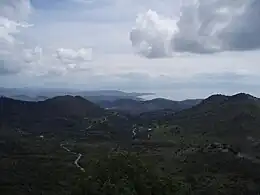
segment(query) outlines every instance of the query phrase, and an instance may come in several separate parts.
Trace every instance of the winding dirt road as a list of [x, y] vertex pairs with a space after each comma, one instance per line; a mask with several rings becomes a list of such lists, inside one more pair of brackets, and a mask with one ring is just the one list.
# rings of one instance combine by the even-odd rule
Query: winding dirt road
[[85, 169], [79, 165], [79, 163], [80, 159], [84, 156], [80, 153], [77, 153], [72, 151], [68, 148], [64, 146], [66, 144], [60, 144], [60, 147], [69, 153], [74, 154], [72, 155], [77, 155], [77, 159], [74, 161], [74, 165], [83, 172], [85, 172]]

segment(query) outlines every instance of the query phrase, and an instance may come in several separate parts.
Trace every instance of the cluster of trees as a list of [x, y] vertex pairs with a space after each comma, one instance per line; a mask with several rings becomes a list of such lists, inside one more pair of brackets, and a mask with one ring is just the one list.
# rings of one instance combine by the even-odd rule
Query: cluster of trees
[[[187, 166], [187, 170], [183, 169], [182, 173], [175, 175], [164, 173], [160, 171], [153, 165], [145, 163], [137, 153], [123, 152], [116, 151], [111, 153], [107, 156], [101, 158], [97, 160], [92, 160], [88, 165], [86, 171], [79, 180], [72, 193], [72, 195], [142, 195], [170, 195], [211, 194], [215, 195], [228, 194], [234, 195], [241, 194], [258, 194], [260, 189], [257, 184], [258, 179], [258, 174], [252, 175], [252, 169], [248, 163], [243, 168], [241, 162], [233, 171], [237, 168], [241, 169], [246, 169], [245, 174], [240, 175], [233, 172], [226, 172], [223, 167], [219, 163], [223, 157], [219, 157], [217, 163], [210, 156], [212, 169], [205, 169], [205, 165], [200, 161], [196, 163], [196, 158], [189, 162], [184, 163], [183, 167]], [[233, 165], [237, 164], [233, 159], [229, 162]], [[213, 168], [220, 169], [216, 172], [217, 171]]]
[[147, 164], [143, 162], [137, 154], [126, 152], [114, 152], [109, 154], [109, 155], [98, 160], [93, 160], [89, 163], [85, 174], [83, 174], [74, 190], [72, 194], [75, 195], [86, 195], [84, 194], [99, 195], [101, 194], [106, 195], [142, 195], [140, 194], [155, 195], [161, 194], [168, 195], [177, 194], [179, 193], [184, 194], [189, 192], [190, 188], [183, 183], [179, 182], [175, 182], [169, 177], [160, 175], [152, 166]]

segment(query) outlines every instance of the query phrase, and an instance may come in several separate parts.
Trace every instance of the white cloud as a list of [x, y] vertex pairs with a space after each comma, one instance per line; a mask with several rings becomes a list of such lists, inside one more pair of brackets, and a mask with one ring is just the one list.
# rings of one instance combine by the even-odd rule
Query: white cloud
[[174, 18], [170, 18], [164, 17], [151, 10], [143, 14], [137, 16], [136, 23], [130, 34], [130, 39], [135, 49], [144, 56], [154, 58], [159, 57], [172, 56], [176, 52], [207, 53], [218, 52], [232, 50], [250, 50], [260, 48], [260, 40], [259, 36], [260, 32], [260, 22], [256, 19], [260, 17], [260, 2], [257, 0], [238, 0], [234, 1], [212, 0], [187, 0], [183, 0], [178, 15]]
[[147, 57], [153, 57], [168, 56], [172, 54], [171, 46], [171, 42], [172, 36], [176, 31], [177, 29], [173, 20], [158, 16], [156, 12], [150, 10], [145, 14], [138, 14], [136, 21], [136, 25], [131, 32], [130, 37], [133, 47], [137, 49], [137, 52]]
[[28, 17], [29, 14], [31, 9], [29, 0], [2, 0], [0, 3], [0, 42], [3, 44], [12, 44], [15, 42], [15, 38], [13, 35], [18, 33], [20, 32], [20, 28], [25, 28], [30, 26], [24, 22], [24, 19]]
[[78, 50], [69, 49], [59, 48], [56, 52], [56, 56], [63, 64], [70, 65], [75, 65], [75, 66], [83, 64], [92, 60], [92, 49], [90, 48], [82, 48]]
[[64, 75], [70, 72], [88, 70], [86, 62], [90, 61], [92, 57], [92, 49], [84, 48], [78, 50], [58, 48], [58, 49], [49, 46], [48, 44], [47, 47], [41, 46], [41, 41], [37, 47], [31, 46], [35, 44], [28, 39], [20, 39], [18, 35], [22, 33], [22, 29], [32, 26], [26, 23], [26, 20], [32, 11], [30, 0], [5, 0], [0, 2], [0, 57], [1, 61], [0, 66], [0, 75], [11, 74], [17, 74], [21, 73], [27, 75], [41, 76], [48, 75], [54, 76], [59, 74]]
[[22, 41], [18, 40], [15, 35], [20, 33], [20, 29], [29, 27], [29, 25], [24, 22], [24, 19], [27, 18], [31, 10], [30, 4], [30, 0], [4, 0], [0, 2], [0, 57], [1, 61], [0, 66], [0, 74], [12, 74], [20, 72], [23, 68], [24, 63], [23, 62], [23, 58], [20, 54], [23, 53]]
[[39, 64], [42, 58], [43, 50], [41, 47], [38, 46], [33, 49], [24, 49], [23, 53], [24, 59], [25, 62], [30, 64], [31, 63], [35, 63], [35, 62], [37, 63], [38, 62]]
[[38, 76], [42, 76], [46, 77], [47, 76], [51, 77], [60, 75], [61, 76], [75, 72], [82, 71], [89, 71], [89, 63], [91, 59], [91, 49], [82, 48], [78, 50], [60, 48], [55, 51], [51, 49], [44, 49], [40, 47], [37, 47], [33, 49], [25, 49], [23, 54], [22, 54], [24, 62], [28, 65], [23, 71], [30, 75]]
[[5, 17], [11, 19], [9, 20], [18, 21], [24, 21], [29, 15], [32, 11], [31, 3], [30, 0], [1, 0], [0, 3], [0, 12], [2, 17]]
[[25, 20], [31, 12], [30, 0], [3, 0], [1, 1], [0, 2], [0, 41], [3, 42], [14, 43], [15, 39], [13, 35], [20, 32], [18, 28], [25, 28], [30, 26], [24, 22]]
[[7, 44], [7, 43], [11, 44], [15, 42], [15, 38], [13, 37], [13, 33], [14, 34], [19, 32], [18, 27], [22, 27], [20, 26], [22, 25], [14, 21], [10, 20], [9, 19], [4, 17], [0, 17], [0, 42], [3, 44]]

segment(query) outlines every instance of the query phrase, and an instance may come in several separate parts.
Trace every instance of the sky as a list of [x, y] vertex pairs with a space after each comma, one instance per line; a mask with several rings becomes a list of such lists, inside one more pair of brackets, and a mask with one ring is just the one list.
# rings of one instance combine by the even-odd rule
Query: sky
[[260, 49], [260, 24], [258, 20], [260, 16], [260, 0], [134, 0], [0, 0], [0, 87], [17, 87], [72, 88], [88, 90], [110, 89], [117, 90], [143, 92], [154, 92], [159, 96], [178, 100], [189, 98], [203, 98], [215, 93], [220, 93], [229, 95], [239, 92], [251, 93], [256, 96], [260, 96]]

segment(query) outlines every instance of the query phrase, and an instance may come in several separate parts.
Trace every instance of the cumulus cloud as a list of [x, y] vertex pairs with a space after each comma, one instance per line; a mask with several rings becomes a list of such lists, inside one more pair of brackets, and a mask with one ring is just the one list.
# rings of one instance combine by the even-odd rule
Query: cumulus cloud
[[85, 71], [89, 70], [88, 63], [91, 59], [91, 49], [86, 49], [84, 48], [77, 50], [60, 48], [56, 50], [50, 49], [44, 49], [38, 46], [33, 49], [25, 49], [21, 55], [21, 57], [27, 66], [23, 66], [30, 75], [39, 76], [54, 76], [61, 75], [59, 76], [65, 75], [69, 73], [80, 71]]
[[0, 3], [0, 12], [2, 17], [5, 17], [15, 21], [24, 21], [29, 15], [32, 11], [31, 3], [30, 0], [1, 0]]
[[14, 33], [15, 34], [19, 33], [19, 28], [23, 27], [27, 27], [28, 25], [18, 23], [14, 21], [7, 19], [9, 18], [1, 17], [0, 15], [0, 42], [3, 44], [13, 44], [15, 41]]
[[56, 52], [56, 57], [63, 63], [67, 65], [74, 65], [72, 64], [78, 65], [92, 60], [92, 49], [90, 48], [82, 48], [78, 50], [68, 49], [62, 48], [58, 48]]
[[60, 48], [56, 49], [50, 47], [44, 48], [40, 45], [35, 47], [27, 46], [36, 44], [24, 39], [20, 40], [18, 35], [22, 33], [22, 29], [30, 27], [26, 22], [33, 9], [30, 0], [1, 0], [0, 3], [0, 75], [15, 74], [23, 73], [35, 76], [56, 75], [64, 75], [70, 72], [88, 70], [84, 65], [92, 59], [92, 50], [87, 48], [82, 48], [78, 50]]
[[134, 48], [135, 48], [137, 52], [147, 57], [154, 57], [167, 56], [171, 54], [171, 47], [170, 47], [172, 35], [174, 34], [176, 30], [174, 21], [164, 17], [160, 17], [156, 12], [149, 10], [147, 13], [138, 15], [136, 21], [136, 25], [130, 34], [130, 39]]
[[130, 39], [136, 52], [147, 57], [152, 58], [170, 56], [177, 52], [206, 53], [240, 50], [251, 50], [260, 48], [260, 24], [258, 20], [260, 16], [260, 0], [238, 0], [234, 1], [212, 0], [183, 0], [178, 14], [175, 18], [170, 18], [164, 17], [151, 10], [143, 14], [137, 16], [135, 25], [130, 33]]
[[27, 63], [40, 62], [42, 58], [43, 53], [43, 49], [40, 47], [38, 46], [33, 49], [24, 49], [23, 53], [24, 61]]
[[30, 0], [2, 0], [0, 3], [0, 57], [1, 61], [0, 66], [0, 74], [14, 74], [19, 72], [22, 68], [23, 64], [20, 60], [24, 60], [21, 54], [23, 51], [22, 46], [22, 42], [17, 39], [15, 35], [20, 33], [21, 28], [26, 28], [30, 26], [25, 21], [31, 11]]
[[14, 43], [15, 39], [14, 34], [16, 34], [20, 32], [19, 28], [23, 28], [28, 27], [30, 26], [24, 22], [26, 18], [27, 18], [31, 11], [30, 1], [28, 0], [4, 0], [0, 1], [0, 41], [1, 43], [5, 42], [5, 44], [10, 43]]

